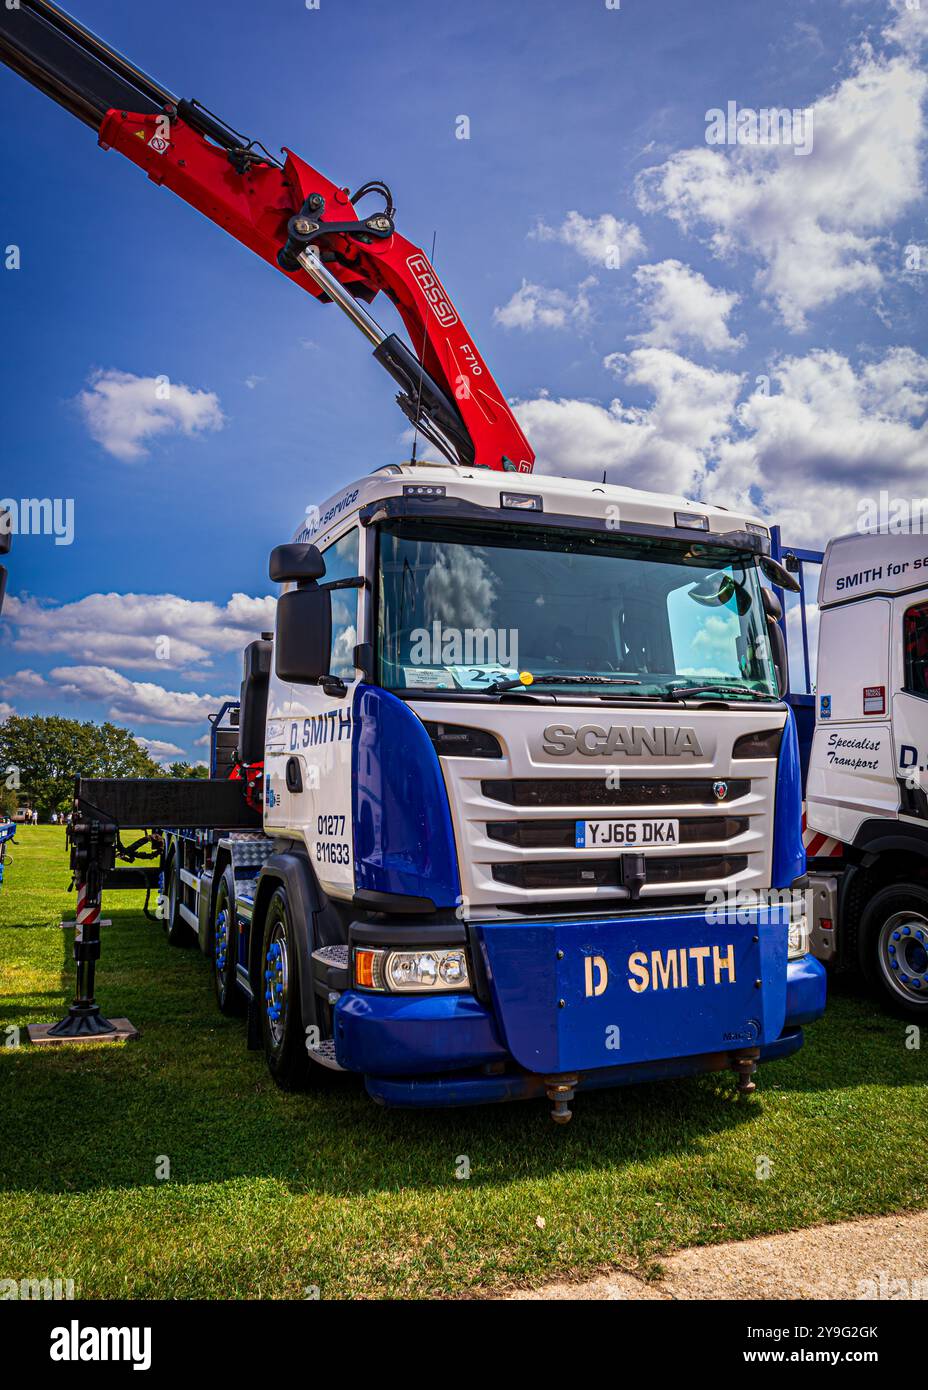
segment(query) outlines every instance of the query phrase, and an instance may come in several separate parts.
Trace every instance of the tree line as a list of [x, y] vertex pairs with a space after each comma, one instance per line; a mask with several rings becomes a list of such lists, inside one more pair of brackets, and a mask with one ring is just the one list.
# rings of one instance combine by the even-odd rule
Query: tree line
[[180, 760], [165, 768], [159, 765], [127, 729], [110, 722], [100, 724], [54, 716], [9, 716], [0, 725], [0, 816], [12, 816], [21, 806], [37, 810], [44, 819], [53, 812], [64, 813], [71, 808], [75, 777], [206, 777], [206, 769]]

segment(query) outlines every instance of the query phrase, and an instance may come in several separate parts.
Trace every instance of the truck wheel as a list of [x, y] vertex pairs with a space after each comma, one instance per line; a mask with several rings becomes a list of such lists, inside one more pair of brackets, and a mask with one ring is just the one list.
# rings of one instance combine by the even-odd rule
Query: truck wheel
[[928, 1014], [928, 890], [917, 884], [902, 883], [889, 886], [876, 893], [867, 906], [862, 916], [859, 940], [859, 964], [866, 978], [893, 1011], [906, 1017], [925, 1018]]
[[263, 1046], [269, 1071], [275, 1082], [284, 1089], [300, 1089], [310, 1080], [310, 1065], [303, 1032], [298, 958], [294, 931], [285, 889], [281, 887], [275, 891], [269, 903], [264, 925], [262, 948], [262, 988], [259, 999]]
[[168, 942], [173, 946], [187, 948], [193, 945], [194, 937], [190, 928], [180, 915], [179, 908], [182, 892], [182, 886], [179, 874], [179, 867], [175, 853], [171, 858], [167, 874], [166, 913], [164, 924]]
[[244, 1010], [244, 999], [237, 985], [236, 968], [238, 953], [238, 930], [235, 906], [235, 889], [234, 872], [231, 865], [227, 865], [219, 882], [216, 894], [211, 930], [211, 946], [213, 985], [218, 1008], [225, 1016], [240, 1016]]

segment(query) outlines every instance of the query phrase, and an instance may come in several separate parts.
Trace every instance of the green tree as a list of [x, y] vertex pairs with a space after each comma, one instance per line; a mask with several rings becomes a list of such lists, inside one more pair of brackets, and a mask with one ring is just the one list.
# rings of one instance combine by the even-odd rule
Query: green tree
[[167, 769], [168, 775], [172, 778], [194, 779], [201, 778], [208, 778], [208, 770], [201, 765], [194, 765], [184, 761], [177, 761], [170, 764]]
[[43, 816], [70, 808], [75, 776], [96, 777], [158, 777], [161, 771], [149, 754], [138, 744], [130, 731], [109, 722], [99, 724], [53, 716], [24, 716], [10, 715], [0, 726], [0, 767], [5, 785], [16, 789], [22, 802], [37, 807]]

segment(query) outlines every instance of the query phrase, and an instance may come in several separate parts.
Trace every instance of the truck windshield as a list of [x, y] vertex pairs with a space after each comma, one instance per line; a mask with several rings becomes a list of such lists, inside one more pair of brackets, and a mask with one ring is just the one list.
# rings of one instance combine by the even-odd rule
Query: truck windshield
[[380, 683], [401, 692], [456, 690], [478, 692], [525, 672], [544, 679], [543, 689], [558, 694], [558, 676], [564, 678], [563, 694], [589, 691], [606, 697], [660, 695], [691, 685], [724, 687], [725, 698], [777, 698], [775, 674], [768, 646], [759, 578], [750, 557], [705, 542], [517, 526], [448, 523], [405, 519], [384, 523], [380, 532], [378, 647]]

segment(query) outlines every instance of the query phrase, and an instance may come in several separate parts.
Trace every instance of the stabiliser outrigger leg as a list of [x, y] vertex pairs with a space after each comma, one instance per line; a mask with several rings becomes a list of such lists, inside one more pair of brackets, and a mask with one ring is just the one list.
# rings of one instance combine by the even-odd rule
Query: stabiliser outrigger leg
[[76, 985], [74, 999], [65, 1017], [52, 1025], [31, 1024], [28, 1029], [30, 1040], [35, 1043], [99, 1041], [121, 1041], [138, 1035], [126, 1018], [111, 1020], [103, 1015], [94, 997], [96, 963], [100, 955], [100, 913], [102, 892], [107, 876], [114, 870], [118, 840], [118, 827], [109, 821], [82, 814], [75, 799], [75, 815], [68, 832], [73, 886], [77, 895], [75, 922], [61, 924], [74, 927], [73, 955], [76, 965]]

